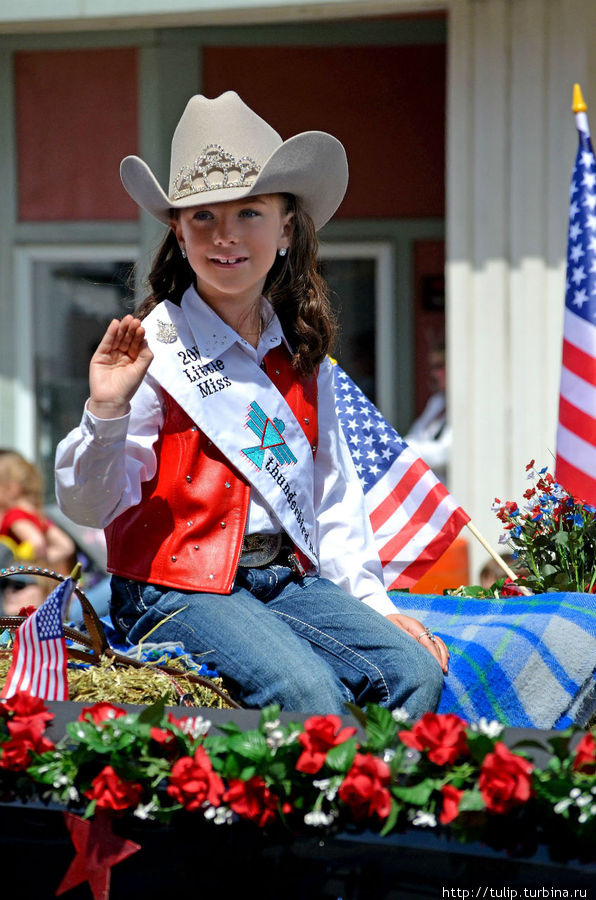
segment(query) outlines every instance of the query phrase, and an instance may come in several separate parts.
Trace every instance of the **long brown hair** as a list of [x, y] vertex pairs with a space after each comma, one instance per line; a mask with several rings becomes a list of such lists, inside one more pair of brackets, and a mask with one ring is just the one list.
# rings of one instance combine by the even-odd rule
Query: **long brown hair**
[[[288, 254], [284, 257], [278, 256], [267, 276], [263, 293], [271, 303], [280, 320], [285, 335], [293, 351], [293, 365], [301, 374], [310, 375], [331, 350], [337, 329], [337, 323], [329, 301], [328, 286], [318, 270], [318, 239], [312, 219], [303, 209], [298, 199], [290, 194], [282, 194], [286, 212], [293, 212], [293, 234]], [[156, 305], [167, 299], [178, 305], [185, 291], [194, 281], [194, 274], [187, 260], [183, 258], [174, 232], [170, 228], [155, 257], [148, 279], [149, 292], [136, 308], [136, 315], [141, 319], [147, 316]]]

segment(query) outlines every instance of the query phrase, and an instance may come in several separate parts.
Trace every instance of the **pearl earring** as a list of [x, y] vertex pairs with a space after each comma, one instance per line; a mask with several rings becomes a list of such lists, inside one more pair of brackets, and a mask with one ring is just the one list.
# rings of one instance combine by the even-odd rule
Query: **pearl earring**
[[180, 251], [183, 259], [186, 259], [187, 257], [186, 251], [184, 247], [181, 244], [180, 246]]
[[287, 253], [287, 248], [283, 247], [281, 248], [280, 248], [278, 252], [280, 257], [285, 257]]

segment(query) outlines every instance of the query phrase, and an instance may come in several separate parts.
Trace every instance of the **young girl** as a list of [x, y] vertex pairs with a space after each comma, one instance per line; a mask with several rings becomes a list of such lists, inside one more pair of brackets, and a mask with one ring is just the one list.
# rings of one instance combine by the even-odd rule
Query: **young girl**
[[164, 192], [143, 160], [127, 156], [120, 169], [124, 186], [139, 205], [170, 227], [150, 274], [151, 292], [134, 317], [112, 321], [90, 364], [90, 395], [81, 425], [62, 442], [57, 451], [57, 494], [63, 510], [79, 523], [106, 528], [114, 623], [133, 644], [152, 631], [152, 641], [178, 641], [219, 672], [240, 702], [254, 709], [278, 702], [285, 710], [344, 714], [346, 701], [403, 707], [415, 718], [438, 705], [448, 655], [444, 644], [417, 621], [397, 613], [386, 593], [360, 486], [335, 414], [330, 345], [334, 329], [325, 287], [316, 270], [316, 232], [338, 208], [348, 183], [343, 145], [325, 132], [305, 132], [285, 141], [231, 91], [216, 99], [191, 98], [172, 140], [170, 195]]

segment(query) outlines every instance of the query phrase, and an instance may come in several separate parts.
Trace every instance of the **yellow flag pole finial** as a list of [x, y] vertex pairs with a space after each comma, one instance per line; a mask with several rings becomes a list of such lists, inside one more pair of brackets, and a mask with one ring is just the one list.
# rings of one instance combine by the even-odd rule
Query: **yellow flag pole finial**
[[573, 89], [573, 100], [572, 107], [574, 114], [582, 112], [587, 112], [587, 107], [579, 84], [575, 82]]

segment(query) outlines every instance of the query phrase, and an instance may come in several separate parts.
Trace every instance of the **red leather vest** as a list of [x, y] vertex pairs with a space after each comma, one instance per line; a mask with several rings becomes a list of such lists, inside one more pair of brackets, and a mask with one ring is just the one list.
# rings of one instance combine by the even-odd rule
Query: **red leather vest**
[[[117, 517], [105, 530], [108, 550], [107, 570], [125, 578], [186, 590], [227, 594], [232, 590], [245, 531], [251, 486], [168, 393], [164, 393], [166, 410], [164, 424], [154, 447], [157, 459], [157, 470], [154, 478], [143, 484], [141, 502]], [[301, 377], [294, 371], [286, 346], [280, 345], [267, 353], [263, 367], [286, 401], [299, 421], [314, 452], [318, 441], [317, 395], [317, 376]]]

